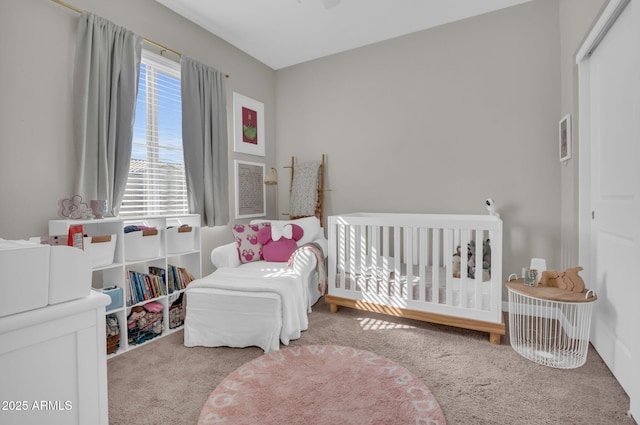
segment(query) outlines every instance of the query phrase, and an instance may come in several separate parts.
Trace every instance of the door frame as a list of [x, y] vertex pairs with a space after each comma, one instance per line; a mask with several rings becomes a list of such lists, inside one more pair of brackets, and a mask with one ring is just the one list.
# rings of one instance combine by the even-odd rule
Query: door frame
[[[639, 78], [633, 82], [631, 89], [636, 116], [640, 116], [640, 28], [640, 0], [610, 0], [587, 37], [576, 55], [576, 62], [578, 66], [579, 86], [579, 124], [578, 129], [579, 151], [579, 210], [578, 214], [579, 226], [579, 237], [578, 250], [579, 264], [583, 266], [587, 277], [591, 276], [591, 246], [592, 240], [591, 229], [592, 211], [591, 188], [591, 146], [592, 142], [590, 133], [591, 123], [590, 107], [591, 103], [590, 82], [590, 55], [594, 51], [625, 8], [633, 1], [632, 18], [634, 23], [633, 38], [630, 43], [633, 65]], [[630, 400], [629, 412], [636, 420], [640, 420], [640, 366], [636, 366], [631, 369], [631, 388], [627, 389]], [[640, 258], [640, 223], [633, 223], [630, 229], [634, 236], [635, 244], [635, 258]], [[636, 336], [630, 347], [634, 365], [640, 364], [640, 336]], [[640, 300], [640, 283], [638, 276], [629, 278], [638, 281], [631, 285], [631, 296], [636, 300]], [[640, 187], [640, 166], [629, 173]], [[636, 190], [634, 206], [635, 212], [640, 212], [640, 190]], [[640, 323], [640, 309], [633, 309], [631, 320], [636, 323]], [[640, 124], [636, 123], [634, 127], [634, 140], [640, 140]], [[640, 159], [640, 145], [635, 150], [636, 159]], [[639, 213], [633, 216], [640, 217]], [[592, 332], [596, 331], [592, 326]]]

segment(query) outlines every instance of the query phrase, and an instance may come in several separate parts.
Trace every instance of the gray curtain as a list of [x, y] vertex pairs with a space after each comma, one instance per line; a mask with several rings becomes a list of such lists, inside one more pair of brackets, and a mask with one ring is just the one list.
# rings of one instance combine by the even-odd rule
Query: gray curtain
[[190, 213], [200, 213], [204, 225], [211, 226], [225, 225], [229, 223], [228, 152], [225, 74], [183, 56], [181, 62], [182, 118], [183, 148]]
[[74, 76], [74, 135], [78, 151], [78, 165], [75, 192], [88, 202], [92, 199], [104, 199], [108, 201], [110, 215], [117, 215], [122, 201], [127, 180], [131, 154], [132, 138], [137, 88], [143, 38], [107, 20], [84, 11], [80, 18], [77, 34]]

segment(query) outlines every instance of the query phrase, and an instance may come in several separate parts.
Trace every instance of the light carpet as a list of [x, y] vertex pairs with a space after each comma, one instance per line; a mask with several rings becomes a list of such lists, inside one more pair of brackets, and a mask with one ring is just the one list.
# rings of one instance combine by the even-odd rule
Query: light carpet
[[374, 425], [400, 424], [445, 425], [444, 416], [434, 396], [424, 383], [405, 368], [380, 355], [351, 347], [332, 345], [309, 345], [289, 348], [266, 354], [241, 366], [222, 381], [210, 395], [201, 412], [198, 424], [234, 423], [239, 425], [260, 423], [277, 424], [341, 424]]
[[[524, 359], [510, 347], [508, 335], [502, 338], [501, 346], [490, 344], [486, 333], [461, 329], [344, 308], [335, 315], [321, 299], [309, 314], [310, 325], [299, 340], [291, 341], [289, 348], [311, 345], [341, 345], [372, 352], [385, 357], [408, 369], [425, 383], [436, 397], [448, 424], [478, 425], [565, 425], [603, 424], [634, 425], [635, 421], [626, 415], [629, 405], [629, 398], [594, 349], [590, 346], [586, 364], [578, 369], [554, 369]], [[264, 355], [260, 348], [196, 347], [188, 348], [183, 345], [183, 330], [157, 339], [108, 360], [109, 425], [196, 425], [202, 409], [210, 394], [225, 377], [244, 364]], [[268, 411], [261, 423], [269, 423]]]

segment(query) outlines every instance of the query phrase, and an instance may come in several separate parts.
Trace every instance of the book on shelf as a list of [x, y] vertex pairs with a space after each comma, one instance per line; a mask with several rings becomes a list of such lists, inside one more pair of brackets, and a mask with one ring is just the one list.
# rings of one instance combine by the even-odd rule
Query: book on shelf
[[127, 274], [127, 282], [129, 289], [129, 294], [127, 301], [127, 305], [133, 305], [169, 294], [178, 291], [186, 289], [189, 283], [195, 279], [193, 275], [185, 268], [171, 265], [166, 270], [160, 267], [150, 266], [147, 273], [143, 273], [129, 270]]
[[152, 271], [150, 266], [150, 273], [148, 274], [129, 270], [127, 276], [130, 296], [128, 298], [128, 305], [134, 305], [138, 303], [166, 295], [166, 291], [164, 288], [164, 269], [156, 268]]
[[174, 267], [174, 266], [169, 265], [167, 272], [167, 282], [168, 290], [170, 294], [174, 292], [176, 290], [175, 286]]
[[152, 275], [159, 276], [161, 277], [163, 282], [166, 281], [166, 272], [164, 268], [153, 266], [149, 266], [149, 273]]
[[171, 265], [169, 265], [168, 278], [168, 285], [170, 293], [174, 291], [182, 290], [186, 288], [190, 282], [194, 280], [194, 276], [185, 268]]

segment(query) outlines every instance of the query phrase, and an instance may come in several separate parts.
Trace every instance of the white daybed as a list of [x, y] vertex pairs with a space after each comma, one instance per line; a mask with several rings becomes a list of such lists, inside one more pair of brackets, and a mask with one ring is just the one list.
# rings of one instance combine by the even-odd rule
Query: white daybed
[[[298, 248], [293, 257], [292, 267], [286, 262], [256, 261], [241, 263], [236, 242], [218, 247], [211, 252], [211, 260], [217, 270], [213, 273], [190, 283], [186, 291], [187, 303], [184, 331], [184, 345], [189, 347], [198, 346], [214, 347], [219, 346], [239, 347], [258, 346], [266, 352], [278, 350], [281, 342], [286, 345], [292, 340], [297, 339], [308, 326], [308, 314], [322, 294], [319, 288], [320, 277], [318, 263], [317, 251], [313, 250], [311, 245], [322, 249], [322, 257], [326, 257], [327, 240], [316, 216], [287, 221], [269, 221], [273, 225], [283, 226], [292, 223], [299, 225], [304, 231], [303, 238], [297, 241]], [[262, 223], [266, 220], [253, 220], [252, 224]]]

